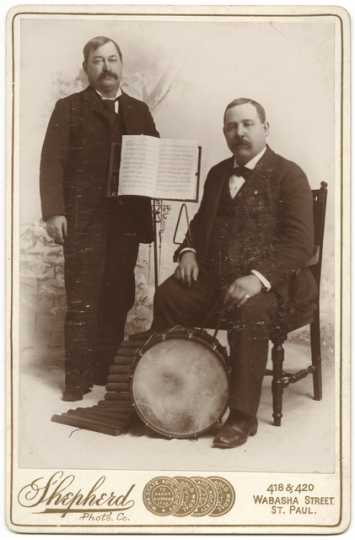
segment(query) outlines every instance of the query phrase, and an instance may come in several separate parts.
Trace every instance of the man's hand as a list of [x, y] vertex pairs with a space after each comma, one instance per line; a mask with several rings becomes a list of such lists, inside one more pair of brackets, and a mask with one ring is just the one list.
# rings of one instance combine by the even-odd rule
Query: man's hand
[[227, 291], [224, 302], [226, 306], [230, 308], [235, 305], [239, 307], [249, 300], [248, 299], [257, 294], [262, 290], [262, 283], [256, 276], [252, 275], [248, 275], [237, 279], [232, 283]]
[[175, 274], [176, 278], [191, 287], [193, 281], [197, 281], [199, 273], [199, 268], [196, 257], [195, 253], [191, 251], [186, 251], [181, 257], [179, 264], [176, 269]]
[[67, 235], [67, 220], [65, 216], [53, 216], [46, 221], [47, 231], [50, 236], [55, 242], [59, 244], [63, 244], [65, 239]]

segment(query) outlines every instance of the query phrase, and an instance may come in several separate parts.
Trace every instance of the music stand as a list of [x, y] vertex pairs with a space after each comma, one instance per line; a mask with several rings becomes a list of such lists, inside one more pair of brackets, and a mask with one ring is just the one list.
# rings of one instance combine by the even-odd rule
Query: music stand
[[196, 178], [196, 188], [195, 197], [190, 199], [178, 199], [174, 198], [158, 199], [152, 199], [152, 207], [153, 229], [154, 238], [153, 242], [154, 256], [154, 279], [155, 291], [158, 287], [159, 283], [159, 272], [158, 249], [158, 237], [157, 239], [158, 229], [157, 225], [164, 219], [163, 211], [164, 201], [169, 201], [180, 202], [182, 203], [180, 208], [178, 221], [175, 229], [173, 241], [176, 245], [176, 237], [178, 225], [180, 222], [182, 211], [185, 210], [188, 226], [189, 229], [189, 222], [188, 211], [186, 203], [189, 202], [193, 202], [197, 203], [199, 198], [200, 177], [202, 148], [198, 145], [198, 157], [197, 170], [195, 174]]

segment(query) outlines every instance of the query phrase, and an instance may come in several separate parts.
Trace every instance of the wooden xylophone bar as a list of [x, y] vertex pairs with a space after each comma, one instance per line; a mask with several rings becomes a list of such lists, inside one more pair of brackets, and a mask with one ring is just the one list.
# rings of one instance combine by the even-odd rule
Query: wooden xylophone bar
[[53, 415], [51, 419], [54, 422], [101, 433], [116, 436], [128, 431], [134, 416], [134, 411], [133, 400], [131, 392], [131, 380], [138, 352], [151, 336], [150, 332], [143, 332], [145, 333], [135, 334], [121, 344], [109, 369], [108, 379], [106, 387], [106, 393], [103, 400], [99, 401], [97, 405], [89, 407], [81, 407], [74, 409], [69, 409], [66, 413]]

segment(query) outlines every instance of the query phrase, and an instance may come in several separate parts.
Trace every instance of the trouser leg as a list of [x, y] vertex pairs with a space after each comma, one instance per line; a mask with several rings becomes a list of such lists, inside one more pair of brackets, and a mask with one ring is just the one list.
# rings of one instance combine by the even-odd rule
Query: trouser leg
[[98, 312], [98, 335], [95, 356], [95, 378], [97, 382], [104, 383], [107, 376], [108, 368], [111, 363], [119, 345], [123, 339], [127, 315], [134, 303], [135, 293], [135, 278], [134, 274], [137, 258], [139, 245], [135, 235], [120, 234], [112, 229], [108, 240], [101, 295]]
[[277, 301], [275, 295], [271, 293], [261, 293], [251, 298], [240, 308], [236, 310], [234, 328], [227, 333], [231, 351], [230, 407], [252, 418], [256, 416], [260, 400], [263, 379], [266, 366], [268, 351], [268, 343], [271, 325], [277, 309]]
[[154, 314], [152, 328], [155, 331], [161, 331], [176, 325], [181, 325], [189, 327], [197, 326], [201, 325], [216, 301], [218, 297], [217, 282], [202, 272], [201, 272], [198, 280], [189, 287], [183, 284], [176, 278], [172, 276], [159, 286], [156, 292], [154, 300]]
[[80, 239], [70, 240], [65, 247], [65, 280], [67, 300], [67, 309], [65, 323], [65, 381], [67, 387], [84, 387], [90, 383], [94, 358], [97, 329], [98, 293], [98, 284], [101, 280], [102, 269], [92, 255], [92, 251]]
[[94, 377], [103, 383], [110, 363], [123, 337], [127, 313], [134, 303], [135, 289], [134, 271], [138, 252], [138, 243], [135, 235], [126, 235], [120, 232], [117, 225], [118, 217], [114, 220], [109, 217], [105, 227], [100, 223], [91, 227], [87, 224], [70, 236], [64, 247], [65, 257], [65, 282], [67, 297], [67, 310], [65, 324], [65, 362], [66, 386], [77, 387], [84, 385]]

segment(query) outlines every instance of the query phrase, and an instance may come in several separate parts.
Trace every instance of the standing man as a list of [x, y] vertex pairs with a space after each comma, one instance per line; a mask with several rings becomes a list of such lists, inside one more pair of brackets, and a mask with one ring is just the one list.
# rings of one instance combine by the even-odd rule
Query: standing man
[[[190, 226], [190, 233], [175, 255], [178, 264], [175, 274], [159, 287], [155, 298], [153, 330], [161, 331], [178, 324], [186, 326], [202, 326], [206, 320], [206, 316], [219, 302], [230, 325], [228, 336], [231, 351], [230, 416], [214, 440], [214, 447], [230, 448], [239, 446], [257, 432], [257, 413], [266, 363], [271, 326], [281, 307], [293, 301], [299, 310], [311, 310], [315, 291], [315, 283], [311, 272], [304, 267], [313, 254], [313, 210], [312, 195], [306, 176], [296, 164], [274, 153], [266, 144], [269, 128], [263, 107], [252, 99], [240, 98], [227, 105], [224, 116], [224, 136], [233, 156], [219, 163], [210, 170], [206, 180], [201, 205]], [[290, 281], [291, 277], [293, 294], [290, 299]]]
[[83, 49], [84, 60], [83, 67], [90, 83], [86, 89], [58, 101], [50, 119], [42, 150], [40, 170], [40, 186], [43, 218], [46, 222], [48, 233], [58, 243], [64, 244], [65, 284], [67, 299], [67, 309], [65, 325], [65, 388], [62, 399], [69, 401], [80, 400], [93, 384], [105, 384], [109, 365], [117, 348], [123, 337], [127, 313], [134, 303], [135, 284], [134, 271], [140, 242], [149, 243], [153, 240], [152, 217], [150, 200], [143, 197], [110, 197], [117, 186], [121, 143], [123, 134], [141, 134], [159, 136], [148, 108], [145, 104], [121, 91], [122, 55], [118, 43], [107, 37], [99, 36], [90, 40]]

